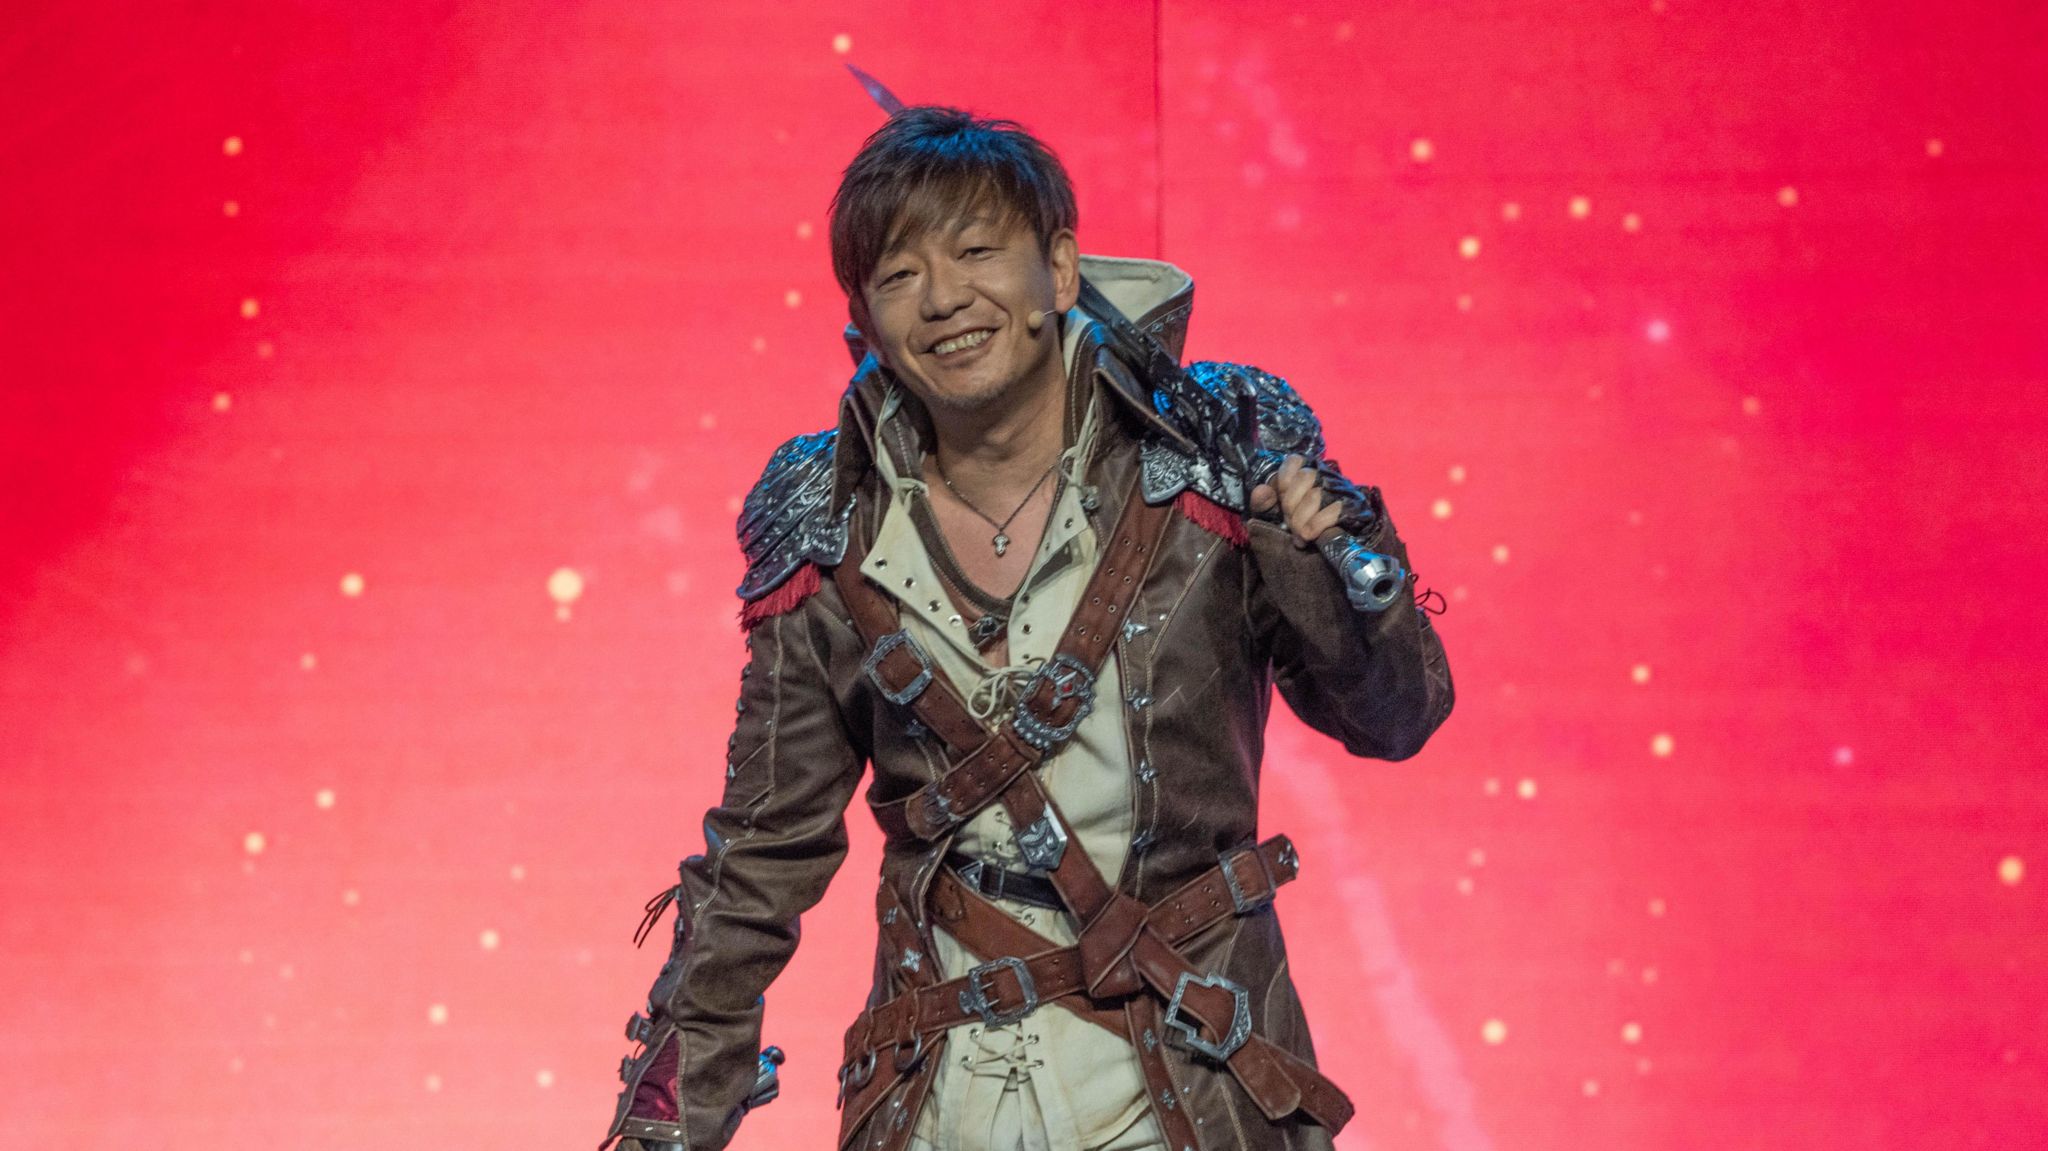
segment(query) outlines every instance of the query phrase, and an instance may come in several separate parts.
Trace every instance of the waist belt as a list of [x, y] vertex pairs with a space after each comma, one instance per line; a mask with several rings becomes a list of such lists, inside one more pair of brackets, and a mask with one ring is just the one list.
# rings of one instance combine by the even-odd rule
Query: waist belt
[[1064, 907], [1054, 884], [1049, 880], [1032, 874], [1011, 871], [958, 851], [951, 851], [945, 856], [944, 865], [968, 887], [987, 899], [1006, 899], [1034, 906], [1056, 910]]

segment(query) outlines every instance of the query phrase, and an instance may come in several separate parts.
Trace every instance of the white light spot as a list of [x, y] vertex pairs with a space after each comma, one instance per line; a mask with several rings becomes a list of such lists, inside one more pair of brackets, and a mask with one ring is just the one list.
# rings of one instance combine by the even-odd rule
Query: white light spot
[[231, 395], [226, 392], [217, 392], [212, 399], [212, 409], [216, 412], [227, 412], [231, 406]]
[[256, 347], [256, 351], [259, 358], [264, 359], [272, 358], [275, 352], [275, 345], [269, 341], [259, 341]]
[[852, 45], [852, 40], [849, 34], [841, 33], [833, 36], [832, 45], [833, 51], [838, 54], [844, 55], [850, 52]]
[[1448, 477], [1452, 483], [1463, 483], [1467, 477], [1467, 469], [1462, 465], [1452, 465], [1448, 471]]
[[357, 906], [360, 902], [360, 895], [357, 889], [350, 888], [343, 891], [341, 898], [345, 906]]
[[1926, 141], [1925, 148], [1926, 154], [1931, 158], [1938, 158], [1944, 153], [1944, 142], [1937, 138], [1931, 138]]
[[1533, 800], [1537, 794], [1537, 784], [1533, 779], [1525, 778], [1517, 783], [1517, 795], [1523, 800]]
[[571, 604], [581, 597], [586, 583], [580, 573], [570, 567], [560, 567], [550, 574], [547, 581], [547, 589], [551, 598], [559, 604]]
[[535, 1076], [537, 1085], [543, 1089], [552, 1087], [555, 1081], [554, 1073], [549, 1069], [539, 1069]]
[[1496, 564], [1505, 564], [1509, 558], [1509, 548], [1504, 544], [1498, 544], [1491, 549], [1491, 557]]
[[807, 240], [813, 237], [814, 231], [814, 226], [809, 220], [797, 222], [795, 229], [795, 235], [801, 240]]
[[1418, 163], [1427, 163], [1433, 158], [1434, 150], [1432, 142], [1426, 138], [1417, 138], [1411, 143], [1410, 152], [1411, 158]]
[[1456, 888], [1461, 895], [1469, 896], [1474, 892], [1474, 882], [1472, 878], [1468, 876], [1463, 876], [1458, 879], [1456, 883]]
[[335, 792], [330, 788], [322, 788], [315, 792], [314, 801], [317, 807], [324, 810], [333, 808], [336, 798]]
[[793, 288], [786, 291], [784, 297], [784, 303], [789, 308], [794, 309], [800, 306], [802, 302], [802, 293], [798, 290]]
[[429, 1092], [440, 1092], [442, 1085], [442, 1080], [439, 1075], [430, 1073], [425, 1077], [424, 1084], [425, 1089]]
[[1745, 415], [1754, 416], [1759, 414], [1761, 406], [1759, 397], [1747, 396], [1741, 400], [1741, 409]]
[[1998, 869], [1999, 878], [2006, 886], [2017, 886], [2024, 877], [2025, 869], [2023, 861], [2019, 856], [2008, 856], [2001, 860]]
[[1473, 307], [1473, 297], [1469, 294], [1460, 294], [1456, 300], [1456, 305], [1459, 311], [1469, 313]]
[[1486, 862], [1486, 854], [1482, 849], [1476, 848], [1472, 848], [1468, 854], [1468, 860], [1471, 866], [1475, 867], [1482, 867]]
[[1587, 1079], [1582, 1084], [1582, 1094], [1586, 1097], [1590, 1098], [1595, 1097], [1599, 1094], [1600, 1086], [1597, 1080], [1591, 1079]]
[[485, 928], [480, 933], [479, 940], [481, 948], [487, 951], [493, 951], [498, 948], [500, 941], [499, 933], [495, 929]]
[[231, 157], [240, 155], [244, 147], [243, 139], [238, 136], [229, 136], [223, 140], [223, 154]]
[[264, 851], [266, 844], [266, 837], [259, 831], [251, 831], [245, 835], [243, 845], [246, 852], [250, 855], [259, 855]]
[[1783, 207], [1790, 208], [1798, 205], [1799, 197], [1796, 188], [1788, 185], [1779, 189], [1776, 196], [1777, 202]]
[[239, 312], [242, 318], [249, 319], [256, 318], [260, 313], [260, 304], [256, 298], [250, 297], [242, 300], [239, 306]]
[[512, 864], [509, 870], [509, 876], [512, 881], [522, 881], [526, 876], [526, 868], [521, 864]]
[[1521, 207], [1518, 202], [1510, 201], [1502, 205], [1501, 213], [1503, 220], [1511, 222], [1518, 220], [1522, 213]]
[[1662, 319], [1653, 319], [1646, 325], [1645, 334], [1650, 341], [1660, 343], [1665, 342], [1669, 339], [1671, 332], [1669, 323]]
[[1431, 504], [1431, 513], [1434, 518], [1441, 519], [1448, 519], [1452, 513], [1452, 504], [1447, 498], [1438, 498]]
[[1498, 1019], [1489, 1019], [1484, 1022], [1481, 1031], [1483, 1040], [1490, 1045], [1499, 1045], [1503, 1043], [1507, 1035], [1507, 1028], [1504, 1022]]
[[447, 1007], [439, 1002], [428, 1006], [427, 1017], [431, 1025], [444, 1025], [448, 1020], [449, 1013]]
[[1589, 217], [1591, 210], [1591, 205], [1588, 197], [1581, 195], [1572, 197], [1568, 203], [1568, 211], [1573, 218], [1582, 220]]
[[1642, 1037], [1642, 1029], [1638, 1023], [1632, 1021], [1624, 1024], [1621, 1030], [1621, 1039], [1628, 1044], [1634, 1044], [1639, 1043]]
[[1633, 666], [1630, 674], [1633, 682], [1640, 685], [1649, 682], [1651, 675], [1650, 665], [1644, 663], [1640, 663]]
[[1832, 758], [1834, 764], [1839, 767], [1844, 767], [1852, 765], [1854, 761], [1854, 753], [1852, 748], [1846, 745], [1835, 747]]
[[1667, 758], [1672, 755], [1674, 748], [1674, 741], [1670, 733], [1660, 733], [1653, 735], [1650, 746], [1653, 755], [1660, 758]]
[[1622, 222], [1623, 230], [1630, 233], [1636, 233], [1640, 231], [1642, 222], [1638, 214], [1632, 212], [1624, 215]]
[[1652, 966], [1650, 967], [1645, 967], [1641, 973], [1642, 982], [1646, 984], [1653, 984], [1658, 981], [1658, 969]]
[[232, 200], [226, 200], [222, 206], [223, 214], [227, 217], [231, 218], [239, 216], [240, 207], [239, 202]]
[[1488, 796], [1495, 796], [1499, 795], [1501, 788], [1500, 780], [1496, 778], [1487, 778], [1483, 784], [1483, 792]]
[[365, 585], [364, 577], [360, 573], [350, 572], [342, 576], [340, 582], [340, 589], [343, 595], [353, 598], [358, 597], [363, 593]]
[[1667, 908], [1666, 902], [1662, 898], [1654, 897], [1648, 901], [1648, 911], [1651, 916], [1661, 918], [1666, 914]]
[[1466, 259], [1474, 259], [1479, 255], [1481, 248], [1481, 242], [1477, 237], [1468, 235], [1460, 239], [1458, 248], [1460, 255]]

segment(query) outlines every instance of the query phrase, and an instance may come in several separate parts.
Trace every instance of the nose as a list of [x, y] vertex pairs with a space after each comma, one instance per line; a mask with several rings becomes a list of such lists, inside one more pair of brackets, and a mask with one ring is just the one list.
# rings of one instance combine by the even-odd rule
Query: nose
[[925, 289], [921, 302], [923, 318], [928, 321], [942, 320], [973, 302], [974, 292], [967, 273], [948, 260], [939, 260], [925, 278]]

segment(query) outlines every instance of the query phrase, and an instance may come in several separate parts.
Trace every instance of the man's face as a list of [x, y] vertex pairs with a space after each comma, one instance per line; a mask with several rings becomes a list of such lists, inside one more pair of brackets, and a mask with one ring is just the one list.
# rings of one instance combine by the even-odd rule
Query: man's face
[[[996, 212], [981, 212], [932, 229], [885, 253], [863, 287], [864, 335], [880, 360], [926, 405], [961, 411], [978, 410], [1038, 374], [1059, 370], [1058, 326], [1052, 316], [1073, 306], [1079, 291], [1077, 247], [1071, 230], [1056, 232], [1049, 254], [1043, 255], [1029, 225], [1020, 219], [1003, 220]], [[1032, 332], [1026, 318], [1034, 309], [1049, 312], [1039, 332]]]

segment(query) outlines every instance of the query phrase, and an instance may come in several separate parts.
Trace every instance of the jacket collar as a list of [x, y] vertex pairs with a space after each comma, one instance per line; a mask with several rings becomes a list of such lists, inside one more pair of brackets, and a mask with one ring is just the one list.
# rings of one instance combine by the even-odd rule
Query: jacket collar
[[[1160, 260], [1082, 254], [1079, 271], [1120, 315], [1151, 335], [1178, 364], [1181, 358], [1192, 305], [1193, 280], [1184, 270]], [[830, 506], [835, 514], [844, 513], [851, 495], [874, 464], [870, 448], [890, 379], [851, 323], [843, 334], [856, 369], [841, 399]], [[1153, 403], [1152, 390], [1132, 367], [1110, 352], [1104, 320], [1078, 305], [1066, 314], [1065, 323], [1081, 328], [1071, 377], [1090, 372], [1102, 391], [1115, 398], [1109, 405], [1130, 431], [1159, 430], [1176, 439], [1180, 434], [1162, 421]]]

